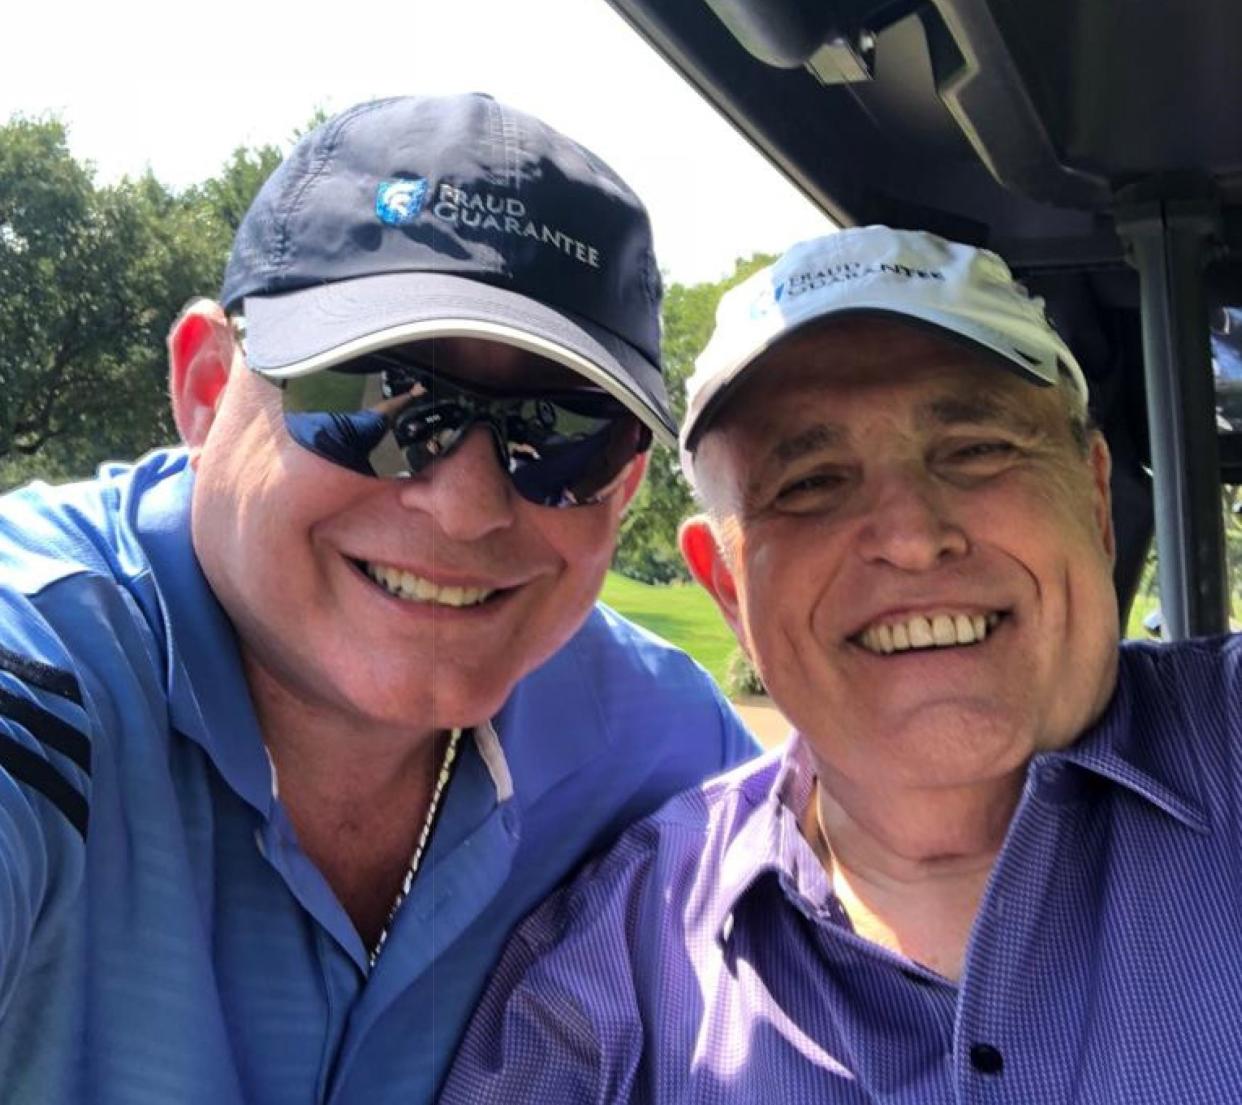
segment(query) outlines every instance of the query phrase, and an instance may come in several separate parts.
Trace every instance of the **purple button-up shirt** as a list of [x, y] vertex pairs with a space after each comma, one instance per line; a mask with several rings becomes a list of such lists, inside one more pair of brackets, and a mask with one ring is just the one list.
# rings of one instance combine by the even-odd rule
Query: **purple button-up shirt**
[[514, 937], [461, 1049], [442, 1100], [449, 1105], [594, 1102], [990, 1103], [1242, 1103], [1242, 639], [1212, 641], [1123, 647], [1118, 688], [1104, 717], [1070, 749], [1036, 757], [971, 933], [963, 974], [957, 984], [854, 933], [798, 823], [814, 783], [800, 742], [679, 797], [628, 832], [612, 850], [532, 915]]

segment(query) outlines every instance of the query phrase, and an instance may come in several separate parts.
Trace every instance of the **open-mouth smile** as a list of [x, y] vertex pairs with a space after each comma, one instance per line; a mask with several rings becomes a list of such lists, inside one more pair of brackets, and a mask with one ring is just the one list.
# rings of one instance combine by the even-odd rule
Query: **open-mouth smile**
[[982, 643], [1004, 616], [1004, 612], [972, 613], [947, 609], [928, 614], [917, 614], [906, 618], [878, 621], [869, 625], [849, 639], [854, 643], [874, 654], [885, 655], [912, 650], [957, 647]]

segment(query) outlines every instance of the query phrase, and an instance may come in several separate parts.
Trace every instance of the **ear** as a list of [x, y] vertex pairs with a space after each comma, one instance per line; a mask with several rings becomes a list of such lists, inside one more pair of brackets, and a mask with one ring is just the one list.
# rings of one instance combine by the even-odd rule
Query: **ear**
[[1110, 560], [1115, 559], [1115, 539], [1111, 509], [1111, 454], [1103, 436], [1098, 430], [1091, 434], [1089, 460], [1092, 478], [1095, 522], [1102, 541], [1103, 547]]
[[742, 643], [744, 636], [741, 626], [740, 609], [735, 579], [707, 516], [696, 515], [681, 523], [678, 536], [679, 545], [683, 558], [693, 577], [713, 598], [738, 640]]
[[234, 360], [236, 344], [231, 327], [221, 307], [210, 300], [200, 299], [191, 303], [174, 322], [168, 337], [171, 400], [175, 422], [181, 437], [190, 450], [192, 464], [197, 463], [197, 457], [212, 425]]
[[623, 476], [620, 489], [619, 502], [622, 512], [629, 505], [639, 488], [646, 470], [650, 453], [644, 450], [633, 458]]

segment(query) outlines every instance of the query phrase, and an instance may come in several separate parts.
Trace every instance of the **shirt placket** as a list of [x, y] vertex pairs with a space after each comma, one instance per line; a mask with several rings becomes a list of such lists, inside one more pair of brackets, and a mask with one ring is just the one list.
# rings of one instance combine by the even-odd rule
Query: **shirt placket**
[[1053, 759], [1032, 762], [1018, 808], [974, 924], [958, 997], [952, 1064], [955, 1100], [963, 1105], [1023, 1105], [1033, 1101], [1060, 1103], [1076, 1099], [1064, 1058], [1077, 1053], [1075, 1026], [1082, 1023], [1078, 1004], [1088, 999], [1079, 987], [1057, 981], [1071, 979], [1087, 951], [1058, 920], [1077, 910], [1074, 902], [1090, 883], [1092, 843], [1089, 807], [1074, 803], [1063, 784], [1067, 766]]

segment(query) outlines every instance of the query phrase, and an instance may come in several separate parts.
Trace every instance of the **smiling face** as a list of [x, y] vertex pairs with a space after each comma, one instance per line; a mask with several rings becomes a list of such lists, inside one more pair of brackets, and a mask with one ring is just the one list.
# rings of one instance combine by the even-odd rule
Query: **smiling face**
[[1072, 432], [1064, 398], [1057, 389], [1037, 387], [948, 338], [890, 321], [853, 319], [790, 337], [756, 366], [705, 437], [695, 456], [696, 477], [712, 506], [721, 553], [699, 523], [682, 536], [694, 573], [712, 590], [782, 710], [808, 739], [824, 767], [860, 784], [915, 786], [965, 785], [1010, 774], [1036, 751], [1067, 745], [1104, 708], [1115, 679], [1119, 619], [1112, 585], [1107, 450], [1097, 434], [1084, 445]]
[[[358, 474], [314, 455], [288, 437], [278, 388], [247, 370], [235, 352], [227, 381], [202, 430], [195, 430], [192, 413], [204, 405], [183, 385], [178, 420], [197, 460], [192, 527], [195, 549], [212, 588], [236, 627], [253, 687], [260, 696], [266, 688], [357, 725], [425, 730], [479, 724], [499, 710], [516, 681], [560, 647], [579, 628], [598, 592], [611, 557], [620, 515], [642, 472], [641, 458], [632, 465], [615, 494], [595, 506], [557, 510], [534, 505], [519, 497], [500, 468], [490, 434], [475, 429], [450, 454], [409, 479], [381, 479]], [[511, 347], [464, 340], [437, 344], [431, 359], [455, 376], [500, 388], [576, 386], [579, 379]]]

